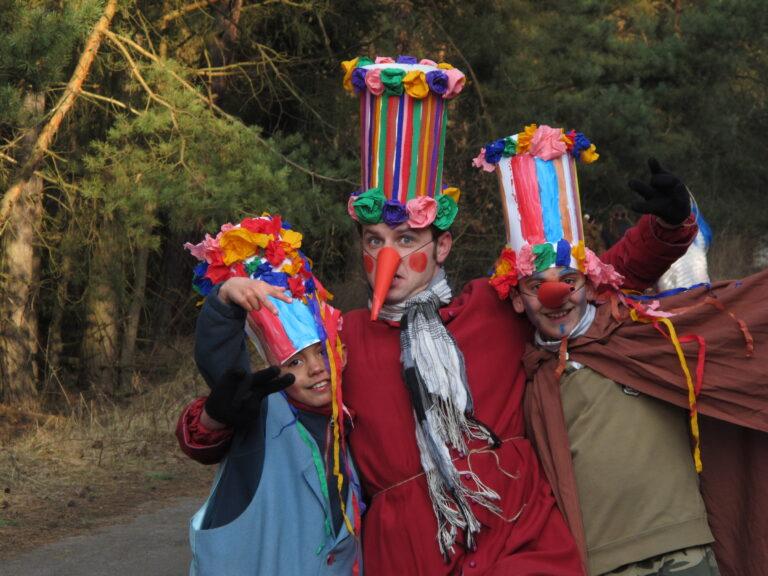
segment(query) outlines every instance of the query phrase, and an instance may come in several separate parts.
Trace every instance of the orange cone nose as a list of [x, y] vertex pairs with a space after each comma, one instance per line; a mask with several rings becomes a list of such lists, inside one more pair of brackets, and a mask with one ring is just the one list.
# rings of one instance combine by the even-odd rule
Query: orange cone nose
[[542, 283], [539, 287], [537, 294], [538, 299], [543, 306], [550, 309], [557, 309], [562, 305], [574, 289], [574, 287], [563, 282], [554, 282], [548, 281]]
[[400, 254], [393, 248], [389, 247], [385, 247], [380, 250], [376, 259], [376, 263], [373, 295], [371, 309], [371, 320], [375, 321], [384, 302], [401, 259]]

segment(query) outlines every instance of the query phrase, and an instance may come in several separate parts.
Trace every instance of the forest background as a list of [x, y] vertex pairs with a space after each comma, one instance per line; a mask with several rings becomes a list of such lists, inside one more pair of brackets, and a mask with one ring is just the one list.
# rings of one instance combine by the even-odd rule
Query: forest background
[[532, 122], [579, 129], [597, 144], [600, 161], [579, 171], [583, 203], [595, 222], [610, 233], [623, 224], [623, 207], [633, 200], [626, 180], [646, 177], [646, 158], [654, 156], [686, 181], [714, 232], [709, 268], [716, 279], [751, 273], [765, 249], [768, 111], [768, 9], [762, 0], [512, 0], [417, 2], [402, 0], [0, 0], [0, 405], [0, 478], [7, 489], [0, 511], [0, 528], [18, 526], [8, 494], [32, 483], [41, 494], [64, 477], [107, 468], [103, 478], [129, 463], [154, 478], [139, 462], [168, 463], [152, 450], [173, 444], [169, 433], [179, 409], [200, 387], [189, 351], [199, 299], [190, 287], [194, 260], [181, 246], [249, 213], [279, 212], [304, 234], [304, 250], [344, 311], [365, 302], [354, 229], [346, 214], [346, 197], [359, 186], [358, 108], [341, 86], [340, 61], [359, 56], [407, 54], [451, 63], [467, 73], [468, 85], [450, 109], [444, 180], [463, 190], [448, 273], [455, 286], [488, 272], [504, 238], [496, 181], [471, 169], [471, 161], [484, 143], [517, 131]]

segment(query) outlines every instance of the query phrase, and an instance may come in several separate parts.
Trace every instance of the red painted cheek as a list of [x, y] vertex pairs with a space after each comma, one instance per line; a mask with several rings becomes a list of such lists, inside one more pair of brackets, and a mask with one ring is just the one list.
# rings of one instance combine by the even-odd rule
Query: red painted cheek
[[366, 254], [363, 257], [363, 263], [365, 271], [369, 274], [373, 272], [374, 266], [374, 260], [370, 255]]
[[415, 253], [409, 256], [408, 260], [408, 264], [410, 268], [414, 271], [418, 273], [424, 272], [426, 268], [427, 264], [427, 255], [422, 252], [418, 252], [420, 253]]

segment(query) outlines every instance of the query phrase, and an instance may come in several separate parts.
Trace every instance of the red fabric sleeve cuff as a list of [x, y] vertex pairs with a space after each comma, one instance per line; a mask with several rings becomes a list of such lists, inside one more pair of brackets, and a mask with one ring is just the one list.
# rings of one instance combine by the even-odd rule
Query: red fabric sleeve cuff
[[669, 245], [678, 246], [683, 245], [688, 246], [692, 241], [698, 231], [695, 215], [691, 213], [686, 220], [677, 226], [670, 226], [661, 223], [658, 217], [650, 217], [651, 224], [650, 228], [651, 232], [655, 239], [662, 243]]
[[207, 397], [199, 397], [185, 407], [177, 423], [176, 434], [181, 450], [189, 457], [204, 464], [212, 464], [221, 461], [229, 448], [229, 444], [233, 434], [233, 429], [229, 428], [218, 430], [210, 430], [201, 423], [200, 419]]

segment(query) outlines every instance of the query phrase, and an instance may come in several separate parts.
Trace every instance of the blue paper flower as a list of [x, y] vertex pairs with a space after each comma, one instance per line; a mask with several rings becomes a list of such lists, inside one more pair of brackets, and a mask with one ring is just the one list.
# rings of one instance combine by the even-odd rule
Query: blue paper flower
[[288, 275], [283, 272], [275, 272], [270, 269], [270, 271], [263, 274], [257, 279], [259, 279], [271, 285], [286, 288], [288, 288]]
[[505, 143], [503, 139], [499, 139], [485, 146], [485, 160], [489, 163], [493, 164], [497, 164], [501, 159], [504, 152], [505, 147]]
[[387, 200], [384, 204], [382, 211], [382, 220], [389, 226], [393, 228], [408, 220], [408, 214], [405, 206], [396, 200]]
[[405, 55], [401, 55], [396, 58], [396, 63], [405, 64], [416, 64], [418, 63], [418, 59], [416, 57]]
[[272, 272], [272, 265], [266, 261], [259, 264], [251, 275], [252, 278], [256, 279], [260, 279], [265, 274]]
[[426, 81], [431, 91], [436, 94], [441, 95], [446, 92], [448, 85], [448, 77], [443, 70], [433, 70], [426, 73]]
[[353, 72], [351, 78], [351, 82], [354, 87], [358, 92], [366, 90], [366, 84], [365, 80], [367, 72], [367, 68], [361, 68], [357, 67]]
[[574, 144], [571, 152], [572, 156], [578, 160], [582, 152], [590, 148], [591, 144], [590, 140], [581, 132], [577, 132], [574, 140]]

